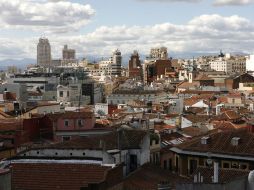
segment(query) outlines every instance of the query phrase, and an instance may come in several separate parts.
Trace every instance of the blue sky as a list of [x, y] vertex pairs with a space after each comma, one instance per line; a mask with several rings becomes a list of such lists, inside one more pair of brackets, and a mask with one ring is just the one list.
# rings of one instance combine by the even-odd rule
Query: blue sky
[[44, 36], [49, 38], [52, 48], [52, 54], [54, 58], [60, 57], [62, 47], [65, 43], [77, 50], [78, 56], [85, 56], [89, 55], [100, 56], [105, 56], [110, 55], [113, 49], [118, 48], [124, 53], [130, 53], [135, 49], [146, 55], [151, 47], [166, 46], [170, 52], [180, 53], [189, 52], [216, 52], [220, 49], [230, 52], [240, 51], [248, 53], [254, 53], [253, 41], [254, 33], [254, 1], [252, 0], [133, 0], [64, 0], [14, 0], [10, 2], [9, 0], [0, 0], [0, 59], [17, 58], [36, 58], [36, 44], [39, 37]]

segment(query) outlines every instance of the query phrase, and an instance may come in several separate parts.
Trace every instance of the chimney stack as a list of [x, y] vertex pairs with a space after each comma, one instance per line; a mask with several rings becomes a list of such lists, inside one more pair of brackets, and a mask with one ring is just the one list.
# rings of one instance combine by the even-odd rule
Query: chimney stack
[[218, 162], [214, 162], [214, 170], [213, 183], [218, 183], [219, 181], [219, 163]]

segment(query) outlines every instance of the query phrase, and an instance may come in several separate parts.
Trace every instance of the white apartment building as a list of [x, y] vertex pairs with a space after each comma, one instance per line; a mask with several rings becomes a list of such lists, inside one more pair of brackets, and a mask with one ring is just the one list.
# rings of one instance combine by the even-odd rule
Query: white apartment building
[[231, 62], [230, 64], [227, 60], [223, 60], [223, 58], [219, 58], [219, 59], [212, 61], [209, 62], [211, 69], [217, 71], [222, 71], [228, 73], [232, 73], [232, 67]]
[[98, 63], [99, 64], [93, 67], [89, 66], [86, 66], [85, 68], [91, 75], [96, 76], [100, 76], [103, 74], [111, 76], [121, 76], [122, 70], [122, 58], [121, 53], [119, 50], [115, 50], [113, 53], [113, 56], [111, 57], [107, 60], [103, 60]]
[[254, 54], [252, 55], [250, 55], [246, 57], [246, 70], [249, 71], [254, 71]]
[[241, 57], [234, 57], [228, 58], [230, 57], [223, 58], [221, 57], [217, 59], [209, 62], [211, 69], [217, 71], [222, 71], [228, 73], [237, 73], [235, 72], [241, 73], [245, 73], [246, 71], [246, 62], [245, 58]]
[[91, 101], [89, 96], [82, 95], [81, 92], [82, 85], [80, 84], [69, 84], [68, 86], [60, 85], [57, 86], [57, 102], [60, 102], [64, 104], [64, 105], [73, 106], [79, 106], [88, 105], [90, 102]]

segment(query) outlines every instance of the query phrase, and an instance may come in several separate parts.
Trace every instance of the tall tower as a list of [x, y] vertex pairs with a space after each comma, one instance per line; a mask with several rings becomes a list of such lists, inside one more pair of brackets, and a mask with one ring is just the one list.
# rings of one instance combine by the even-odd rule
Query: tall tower
[[129, 77], [132, 78], [141, 78], [142, 71], [142, 67], [139, 55], [137, 51], [134, 51], [130, 58], [128, 67]]
[[121, 70], [122, 72], [121, 68], [122, 62], [122, 57], [121, 53], [118, 49], [113, 52], [112, 68], [112, 75], [114, 75], [121, 76]]
[[49, 42], [47, 38], [41, 38], [40, 37], [39, 42], [37, 46], [37, 65], [44, 67], [49, 67], [51, 64], [51, 47]]
[[150, 57], [157, 60], [167, 60], [168, 58], [167, 48], [165, 47], [161, 47], [159, 48], [152, 48], [150, 52]]
[[65, 44], [62, 52], [63, 60], [71, 60], [75, 59], [75, 50], [73, 49], [68, 49], [68, 46], [66, 45]]

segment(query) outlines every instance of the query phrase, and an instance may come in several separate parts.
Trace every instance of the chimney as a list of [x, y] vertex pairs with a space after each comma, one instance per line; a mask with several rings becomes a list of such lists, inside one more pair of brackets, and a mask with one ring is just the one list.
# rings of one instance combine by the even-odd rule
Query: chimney
[[214, 162], [214, 170], [213, 183], [218, 183], [219, 181], [219, 163], [218, 162]]
[[209, 143], [210, 137], [209, 136], [205, 136], [201, 138], [201, 144], [203, 145], [207, 145]]
[[216, 115], [219, 115], [220, 113], [220, 106], [217, 105], [216, 108]]
[[231, 145], [236, 146], [238, 146], [240, 142], [240, 138], [238, 137], [233, 137], [231, 140]]

